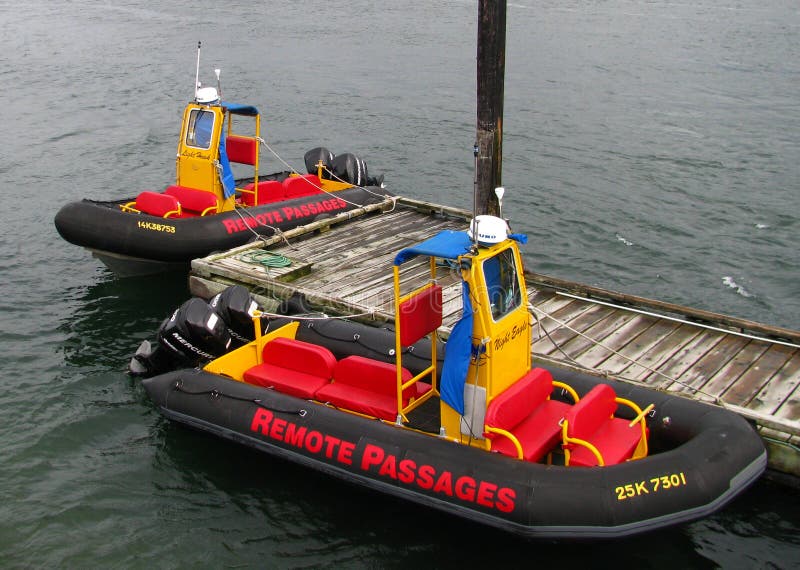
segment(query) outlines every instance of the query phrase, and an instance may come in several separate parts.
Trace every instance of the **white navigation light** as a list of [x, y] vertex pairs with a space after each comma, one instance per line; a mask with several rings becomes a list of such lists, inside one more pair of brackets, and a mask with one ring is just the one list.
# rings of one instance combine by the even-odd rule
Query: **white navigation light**
[[471, 221], [468, 233], [470, 238], [475, 239], [475, 232], [477, 229], [477, 240], [480, 245], [491, 245], [503, 242], [508, 238], [508, 227], [506, 221], [498, 217], [487, 215], [478, 215]]
[[219, 100], [219, 96], [216, 88], [212, 87], [203, 87], [198, 89], [196, 99], [198, 103], [205, 104], [209, 104], [217, 102]]

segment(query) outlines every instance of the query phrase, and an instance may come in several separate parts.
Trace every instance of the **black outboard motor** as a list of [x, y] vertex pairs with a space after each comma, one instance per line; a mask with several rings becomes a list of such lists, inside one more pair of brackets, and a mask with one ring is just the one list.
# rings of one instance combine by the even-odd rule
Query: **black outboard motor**
[[331, 172], [333, 167], [334, 155], [331, 151], [324, 147], [317, 147], [305, 153], [304, 158], [306, 169], [309, 174], [317, 174], [318, 170], [317, 165], [321, 160], [323, 164], [322, 178], [331, 179]]
[[212, 298], [209, 302], [209, 306], [217, 313], [227, 326], [227, 330], [231, 338], [231, 349], [237, 348], [255, 339], [255, 330], [253, 320], [253, 316], [259, 308], [256, 302], [246, 288], [240, 285], [235, 285], [226, 289]]
[[157, 334], [158, 345], [152, 350], [149, 342], [145, 340], [137, 350], [130, 363], [129, 369], [131, 374], [139, 376], [151, 376], [179, 368], [198, 366], [201, 362], [211, 360], [227, 352], [231, 344], [231, 338], [226, 324], [215, 311], [202, 299], [195, 297], [187, 301], [162, 323]]
[[368, 174], [366, 165], [363, 160], [351, 153], [345, 153], [334, 157], [332, 169], [335, 178], [358, 186], [363, 186], [367, 185]]

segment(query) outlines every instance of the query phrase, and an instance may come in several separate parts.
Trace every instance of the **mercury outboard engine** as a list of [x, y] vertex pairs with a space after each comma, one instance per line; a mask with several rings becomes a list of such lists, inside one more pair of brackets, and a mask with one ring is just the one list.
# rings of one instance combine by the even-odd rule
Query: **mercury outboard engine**
[[254, 313], [259, 309], [258, 305], [246, 288], [240, 285], [235, 285], [226, 289], [212, 298], [209, 302], [209, 306], [217, 313], [227, 326], [227, 330], [231, 338], [231, 349], [237, 348], [255, 339], [255, 330], [253, 320]]
[[157, 344], [153, 350], [147, 339], [140, 345], [130, 363], [129, 370], [134, 376], [153, 376], [173, 369], [198, 366], [201, 362], [211, 360], [227, 352], [232, 344], [227, 325], [214, 310], [202, 299], [194, 297], [190, 299], [180, 306], [160, 327], [157, 334]]
[[321, 160], [323, 164], [322, 178], [330, 179], [333, 166], [334, 155], [331, 151], [324, 147], [317, 147], [305, 153], [304, 158], [306, 169], [309, 174], [317, 174], [318, 170], [317, 165]]
[[351, 153], [345, 153], [335, 157], [333, 160], [332, 170], [335, 177], [340, 180], [346, 182], [359, 186], [363, 186], [367, 185], [368, 174], [366, 165], [363, 160]]

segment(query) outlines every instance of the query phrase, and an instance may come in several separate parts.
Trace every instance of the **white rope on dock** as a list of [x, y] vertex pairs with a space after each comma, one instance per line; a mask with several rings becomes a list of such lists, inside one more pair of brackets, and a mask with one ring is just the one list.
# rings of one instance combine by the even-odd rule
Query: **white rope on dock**
[[566, 292], [556, 291], [556, 294], [563, 296], [590, 303], [603, 305], [617, 309], [662, 319], [724, 333], [749, 339], [796, 348], [800, 348], [800, 345], [780, 340], [757, 336], [738, 331], [723, 328], [690, 321], [683, 319], [615, 304], [594, 299], [590, 299]]

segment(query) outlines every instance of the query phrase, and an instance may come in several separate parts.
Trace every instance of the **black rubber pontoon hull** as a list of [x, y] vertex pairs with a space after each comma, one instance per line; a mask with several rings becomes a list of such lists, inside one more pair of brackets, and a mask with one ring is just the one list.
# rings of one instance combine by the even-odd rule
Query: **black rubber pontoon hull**
[[223, 251], [246, 243], [254, 238], [254, 234], [270, 237], [276, 228], [285, 231], [323, 217], [330, 217], [363, 205], [379, 203], [392, 194], [378, 187], [353, 188], [330, 194], [314, 195], [202, 217], [180, 218], [165, 218], [122, 212], [119, 206], [127, 201], [107, 202], [84, 200], [67, 204], [56, 215], [55, 224], [59, 233], [66, 241], [90, 249], [100, 257], [106, 255], [124, 259], [162, 263], [187, 263], [193, 259], [205, 256], [215, 251]]
[[[655, 404], [656, 416], [649, 421], [654, 454], [645, 459], [602, 468], [577, 468], [524, 462], [372, 420], [195, 369], [172, 372], [144, 380], [144, 387], [162, 414], [172, 420], [330, 474], [341, 479], [527, 537], [574, 539], [623, 537], [701, 518], [721, 508], [760, 476], [766, 466], [766, 454], [760, 437], [742, 417], [722, 409], [627, 384], [610, 382], [620, 396]], [[584, 394], [597, 378], [558, 370], [558, 376]]]

